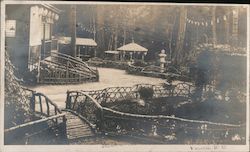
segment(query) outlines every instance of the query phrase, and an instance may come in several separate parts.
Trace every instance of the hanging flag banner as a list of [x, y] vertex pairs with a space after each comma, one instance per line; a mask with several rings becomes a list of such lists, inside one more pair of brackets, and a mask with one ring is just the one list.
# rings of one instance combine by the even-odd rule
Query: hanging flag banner
[[223, 18], [225, 22], [227, 19], [226, 15], [225, 14]]
[[[213, 25], [214, 24], [212, 20], [207, 22], [192, 21], [194, 20], [187, 18], [186, 19], [188, 23], [200, 26], [201, 25], [202, 26], [206, 26], [207, 28], [208, 24], [210, 25]], [[224, 20], [225, 21], [227, 21], [229, 19], [228, 16], [231, 12], [234, 16], [235, 15], [237, 14], [237, 10], [232, 10], [232, 11], [222, 16], [216, 18], [216, 19], [215, 23], [219, 23]]]
[[220, 21], [218, 17], [217, 19], [217, 23], [221, 22]]

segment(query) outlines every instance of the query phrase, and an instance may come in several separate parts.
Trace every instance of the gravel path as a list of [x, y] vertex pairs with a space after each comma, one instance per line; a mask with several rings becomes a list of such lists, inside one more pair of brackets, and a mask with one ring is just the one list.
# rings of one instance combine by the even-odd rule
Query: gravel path
[[132, 86], [136, 84], [144, 83], [151, 84], [159, 84], [164, 82], [164, 80], [159, 78], [155, 78], [140, 76], [131, 75], [127, 74], [124, 70], [113, 69], [109, 68], [98, 68], [100, 76], [100, 80], [99, 82], [85, 83], [81, 84], [65, 85], [40, 85], [30, 88], [38, 92], [44, 93], [46, 95], [60, 107], [63, 108], [65, 107], [66, 94], [67, 90], [94, 90], [103, 89], [108, 87], [127, 86]]

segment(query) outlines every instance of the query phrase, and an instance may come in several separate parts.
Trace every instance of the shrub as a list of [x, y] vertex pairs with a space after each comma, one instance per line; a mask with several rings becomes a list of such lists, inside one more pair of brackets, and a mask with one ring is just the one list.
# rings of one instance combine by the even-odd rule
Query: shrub
[[141, 98], [145, 100], [150, 99], [153, 97], [154, 92], [153, 88], [145, 87], [140, 87], [138, 91], [140, 95]]
[[145, 67], [147, 64], [145, 62], [138, 60], [133, 63], [134, 66]]

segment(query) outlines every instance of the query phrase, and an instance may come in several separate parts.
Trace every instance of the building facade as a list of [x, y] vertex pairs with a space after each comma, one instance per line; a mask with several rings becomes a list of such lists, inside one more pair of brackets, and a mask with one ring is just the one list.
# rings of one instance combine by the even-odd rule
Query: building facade
[[11, 4], [6, 6], [6, 28], [5, 26], [6, 32], [6, 51], [8, 51], [10, 55], [11, 60], [14, 65], [18, 70], [18, 71], [22, 73], [29, 70], [29, 71], [34, 70], [37, 65], [39, 60], [48, 57], [52, 49], [57, 49], [57, 41], [53, 39], [53, 28], [54, 24], [59, 18], [60, 10], [56, 8], [51, 5], [45, 4], [29, 5], [15, 4]]

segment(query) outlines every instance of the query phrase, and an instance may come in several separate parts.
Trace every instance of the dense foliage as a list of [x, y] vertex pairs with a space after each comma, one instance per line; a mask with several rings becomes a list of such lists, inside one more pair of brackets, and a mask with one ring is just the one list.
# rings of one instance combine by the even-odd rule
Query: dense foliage
[[5, 105], [4, 122], [5, 128], [8, 128], [21, 124], [30, 120], [30, 116], [29, 103], [31, 95], [31, 92], [24, 89], [19, 83], [17, 79], [14, 74], [14, 68], [10, 61], [8, 57], [8, 55], [6, 52], [5, 59]]

